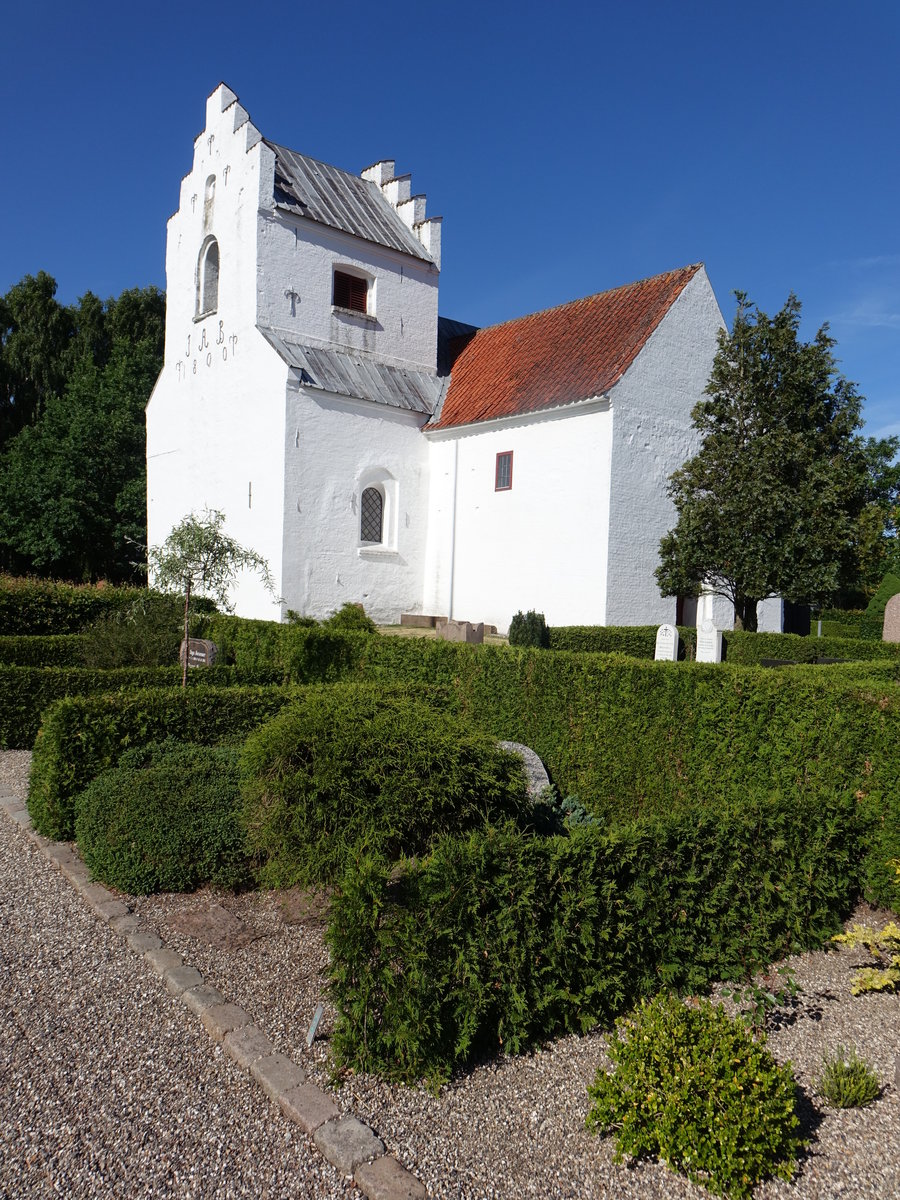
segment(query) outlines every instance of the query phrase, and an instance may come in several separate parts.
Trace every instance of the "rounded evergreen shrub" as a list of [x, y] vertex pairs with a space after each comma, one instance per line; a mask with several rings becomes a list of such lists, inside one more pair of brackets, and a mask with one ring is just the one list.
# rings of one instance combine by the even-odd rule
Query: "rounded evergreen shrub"
[[235, 888], [248, 880], [249, 872], [241, 821], [238, 770], [239, 752], [236, 748], [178, 744], [170, 741], [137, 749], [122, 756], [118, 766], [99, 775], [76, 799], [76, 840], [93, 877], [132, 894], [191, 891], [205, 884]]
[[258, 860], [261, 882], [271, 886], [313, 885], [335, 881], [358, 844], [391, 858], [425, 853], [439, 834], [460, 832], [522, 812], [529, 802], [521, 760], [457, 718], [419, 698], [370, 686], [337, 685], [308, 689], [303, 698], [249, 736], [245, 744], [241, 768], [248, 847]]
[[590, 1132], [616, 1131], [616, 1158], [654, 1156], [718, 1195], [749, 1197], [756, 1183], [771, 1176], [790, 1179], [802, 1144], [796, 1112], [796, 1085], [789, 1066], [780, 1067], [767, 1049], [764, 1036], [756, 1040], [744, 1022], [730, 1018], [722, 1007], [703, 999], [693, 1008], [669, 993], [641, 1003], [631, 1015], [618, 1021], [608, 1049], [616, 1070], [608, 1075], [601, 1067], [589, 1092], [592, 1103], [586, 1123]]

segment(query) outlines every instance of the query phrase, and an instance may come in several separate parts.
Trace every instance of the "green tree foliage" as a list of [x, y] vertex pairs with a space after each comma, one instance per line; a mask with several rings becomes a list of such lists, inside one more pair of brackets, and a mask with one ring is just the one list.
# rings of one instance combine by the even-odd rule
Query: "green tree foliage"
[[36, 418], [48, 396], [61, 392], [65, 378], [66, 353], [73, 337], [74, 325], [72, 312], [55, 300], [56, 280], [41, 270], [36, 277], [27, 275], [0, 300], [0, 445]]
[[[154, 586], [163, 592], [176, 593], [184, 597], [183, 635], [186, 644], [189, 636], [190, 608], [193, 593], [205, 596], [230, 612], [229, 589], [241, 572], [250, 570], [259, 576], [267, 590], [274, 593], [274, 585], [267, 562], [256, 552], [246, 548], [224, 533], [225, 515], [219, 511], [206, 509], [202, 515], [190, 513], [173, 529], [162, 546], [151, 547], [148, 552], [148, 565]], [[185, 655], [183, 681], [185, 687], [187, 679], [187, 655]]]
[[704, 439], [699, 452], [670, 477], [669, 492], [679, 516], [675, 528], [662, 539], [657, 577], [663, 595], [695, 594], [704, 583], [735, 604], [736, 627], [755, 631], [757, 603], [776, 594], [792, 602], [823, 604], [856, 581], [878, 547], [884, 528], [884, 492], [879, 494], [876, 480], [891, 489], [884, 477], [890, 441], [868, 444], [859, 436], [861, 399], [854, 386], [837, 372], [833, 341], [824, 325], [808, 344], [799, 340], [800, 303], [793, 294], [772, 319], [754, 306], [743, 293], [737, 293], [738, 305], [732, 333], [722, 332], [705, 397], [693, 408], [693, 424]]
[[144, 545], [146, 528], [144, 408], [163, 361], [165, 298], [156, 288], [134, 289], [104, 303], [90, 292], [68, 309], [55, 300], [56, 282], [44, 272], [27, 277], [0, 300], [0, 554], [12, 569], [78, 580], [110, 579], [119, 581], [136, 580], [134, 543]]

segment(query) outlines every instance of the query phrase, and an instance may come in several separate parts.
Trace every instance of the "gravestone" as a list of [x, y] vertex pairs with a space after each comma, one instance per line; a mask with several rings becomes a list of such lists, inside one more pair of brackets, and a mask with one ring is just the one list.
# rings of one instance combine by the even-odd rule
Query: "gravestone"
[[900, 642], [900, 592], [889, 599], [885, 608], [883, 626], [883, 642]]
[[484, 640], [484, 624], [480, 623], [476, 625], [465, 621], [448, 620], [437, 627], [437, 637], [444, 640], [474, 644], [481, 644]]
[[722, 643], [723, 635], [722, 630], [717, 629], [711, 620], [707, 618], [702, 621], [697, 631], [696, 662], [722, 662]]
[[[218, 654], [217, 646], [213, 641], [206, 639], [189, 638], [187, 643], [188, 649], [188, 667], [212, 666], [215, 662]], [[182, 638], [179, 656], [179, 660], [183, 665], [185, 653], [185, 643]]]
[[661, 624], [657, 631], [655, 651], [655, 659], [665, 661], [677, 661], [679, 652], [679, 636], [677, 628], [670, 624]]
[[503, 749], [517, 754], [522, 760], [527, 780], [529, 796], [532, 800], [536, 800], [545, 789], [551, 785], [545, 766], [535, 751], [526, 745], [511, 741], [499, 741], [498, 746]]

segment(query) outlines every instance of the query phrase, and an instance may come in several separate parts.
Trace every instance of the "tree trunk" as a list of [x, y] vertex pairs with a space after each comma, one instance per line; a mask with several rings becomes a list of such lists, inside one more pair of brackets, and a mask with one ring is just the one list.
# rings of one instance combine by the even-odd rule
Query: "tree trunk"
[[759, 601], [739, 595], [735, 599], [735, 621], [734, 626], [735, 630], [741, 630], [749, 632], [756, 632], [758, 628], [757, 607]]
[[188, 579], [185, 594], [184, 621], [184, 651], [183, 674], [182, 686], [186, 689], [188, 667], [189, 651], [189, 609], [191, 589], [191, 583]]

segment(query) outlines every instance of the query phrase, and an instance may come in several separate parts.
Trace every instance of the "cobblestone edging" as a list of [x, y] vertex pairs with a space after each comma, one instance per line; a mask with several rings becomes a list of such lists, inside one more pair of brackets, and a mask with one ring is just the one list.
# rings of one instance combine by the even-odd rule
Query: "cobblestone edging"
[[85, 900], [91, 910], [160, 976], [170, 994], [179, 999], [198, 1017], [212, 1039], [220, 1043], [234, 1062], [248, 1072], [268, 1098], [277, 1104], [283, 1116], [309, 1135], [325, 1159], [346, 1175], [369, 1200], [425, 1200], [426, 1190], [419, 1180], [388, 1153], [371, 1128], [347, 1113], [341, 1114], [331, 1098], [315, 1084], [308, 1082], [305, 1070], [277, 1050], [246, 1012], [203, 981], [202, 974], [171, 949], [107, 888], [91, 881], [89, 869], [69, 844], [52, 841], [34, 832], [26, 806], [18, 797], [2, 797], [0, 806]]

